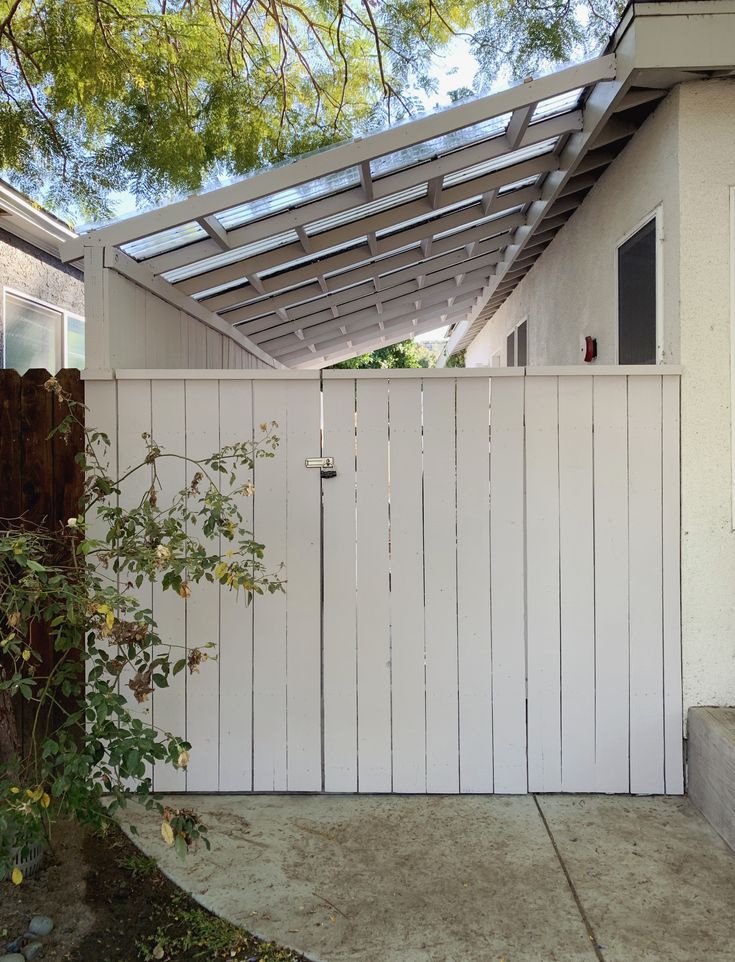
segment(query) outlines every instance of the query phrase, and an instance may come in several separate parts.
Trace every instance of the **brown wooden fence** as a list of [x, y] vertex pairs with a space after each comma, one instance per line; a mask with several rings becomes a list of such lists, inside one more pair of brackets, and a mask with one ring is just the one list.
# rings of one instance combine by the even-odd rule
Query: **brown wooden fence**
[[[76, 516], [83, 487], [83, 475], [74, 457], [84, 448], [81, 428], [75, 428], [69, 435], [50, 434], [69, 412], [68, 406], [53, 393], [43, 387], [51, 376], [46, 370], [32, 369], [21, 376], [14, 370], [0, 370], [0, 528], [12, 523], [41, 524], [52, 530], [64, 525], [70, 517]], [[51, 640], [45, 626], [36, 624], [32, 630], [32, 643], [42, 656], [41, 671], [45, 674], [53, 664], [53, 652]], [[84, 402], [84, 385], [77, 370], [67, 369], [54, 376], [74, 401]], [[20, 731], [25, 732], [26, 726], [21, 719]]]

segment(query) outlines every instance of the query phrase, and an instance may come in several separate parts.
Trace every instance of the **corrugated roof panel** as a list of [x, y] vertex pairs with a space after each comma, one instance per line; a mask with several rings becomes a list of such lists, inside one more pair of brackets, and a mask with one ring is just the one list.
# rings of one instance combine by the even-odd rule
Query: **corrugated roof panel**
[[578, 106], [580, 96], [584, 88], [577, 88], [575, 89], [539, 102], [534, 111], [531, 120], [532, 123], [540, 120], [559, 115], [572, 110]]
[[295, 231], [290, 230], [210, 257], [167, 272], [161, 275], [167, 281], [174, 283], [191, 278], [218, 268], [232, 264], [264, 252], [298, 241], [298, 236]]
[[373, 177], [379, 177], [405, 167], [420, 163], [432, 157], [446, 154], [475, 142], [498, 136], [505, 132], [510, 116], [509, 112], [481, 122], [410, 146], [401, 150], [371, 160], [370, 165]]
[[215, 215], [224, 228], [228, 230], [236, 228], [253, 221], [330, 194], [356, 186], [360, 183], [359, 169], [353, 166], [298, 185], [225, 210]]
[[121, 245], [121, 250], [135, 259], [141, 261], [165, 252], [171, 251], [208, 236], [205, 230], [196, 222], [192, 221], [146, 237]]
[[426, 195], [427, 191], [427, 184], [420, 184], [376, 200], [330, 216], [325, 217], [306, 226], [306, 233], [311, 236], [339, 226], [355, 222], [383, 211], [388, 210]]
[[393, 235], [402, 231], [409, 227], [443, 216], [454, 211], [470, 207], [481, 199], [481, 194], [453, 204], [443, 207], [438, 211], [434, 210], [427, 212], [402, 222], [396, 222], [389, 227], [376, 232], [376, 237], [380, 238]]
[[554, 137], [530, 146], [492, 158], [446, 176], [444, 180], [444, 186], [449, 187], [495, 171], [503, 169], [533, 158], [541, 156], [552, 151], [558, 142], [558, 137]]

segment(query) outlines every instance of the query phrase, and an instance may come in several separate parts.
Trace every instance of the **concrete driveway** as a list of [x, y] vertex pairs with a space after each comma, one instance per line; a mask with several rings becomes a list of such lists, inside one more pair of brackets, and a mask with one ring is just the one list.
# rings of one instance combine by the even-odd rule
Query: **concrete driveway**
[[135, 818], [142, 846], [173, 880], [208, 908], [256, 934], [301, 951], [311, 959], [332, 962], [634, 962], [731, 962], [735, 956], [735, 856], [685, 799], [584, 796], [379, 797], [375, 796], [192, 796], [171, 798], [171, 804], [194, 806], [209, 824], [212, 852], [201, 851], [182, 862], [161, 843], [159, 822], [145, 813]]

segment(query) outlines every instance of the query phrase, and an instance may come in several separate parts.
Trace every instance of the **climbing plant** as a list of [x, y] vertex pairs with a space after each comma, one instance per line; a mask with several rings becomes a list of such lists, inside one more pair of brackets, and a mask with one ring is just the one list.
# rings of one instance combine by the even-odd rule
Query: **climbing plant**
[[[275, 422], [261, 425], [257, 440], [236, 442], [199, 461], [162, 448], [148, 433], [142, 436], [145, 454], [140, 463], [116, 477], [109, 466], [109, 439], [103, 432], [83, 427], [84, 411], [52, 377], [43, 386], [65, 404], [69, 411], [55, 430], [66, 439], [83, 428], [84, 446], [77, 456], [86, 477], [78, 513], [57, 530], [11, 518], [0, 521], [0, 879], [9, 874], [19, 884], [23, 873], [13, 865], [15, 854], [40, 841], [52, 844], [54, 823], [67, 817], [103, 830], [132, 799], [160, 813], [162, 838], [182, 855], [198, 840], [207, 845], [206, 829], [194, 810], [167, 807], [152, 793], [152, 767], [166, 765], [185, 770], [196, 748], [179, 733], [159, 729], [151, 721], [150, 700], [178, 674], [205, 672], [218, 653], [210, 637], [163, 640], [151, 610], [141, 602], [143, 583], [153, 583], [179, 596], [180, 604], [195, 603], [198, 584], [209, 581], [239, 594], [245, 605], [256, 595], [284, 590], [279, 571], [267, 569], [262, 546], [245, 526], [239, 504], [253, 493], [252, 470], [257, 459], [275, 457], [278, 441]], [[158, 466], [172, 457], [187, 463], [187, 487], [164, 499]], [[50, 634], [54, 656], [48, 665], [33, 640], [41, 632]], [[23, 742], [17, 724], [19, 702], [24, 706]], [[126, 493], [144, 478], [142, 497]]]

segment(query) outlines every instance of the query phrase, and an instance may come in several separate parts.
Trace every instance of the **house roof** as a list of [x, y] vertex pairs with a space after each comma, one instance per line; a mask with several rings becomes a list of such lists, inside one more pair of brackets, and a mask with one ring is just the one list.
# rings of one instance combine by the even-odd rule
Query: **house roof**
[[41, 207], [25, 195], [18, 191], [5, 181], [0, 179], [0, 227], [40, 249], [57, 257], [60, 257], [60, 248], [63, 243], [78, 236], [69, 225]]
[[[675, 82], [725, 71], [735, 55], [735, 4], [730, 0], [702, 0], [692, 3], [648, 3], [629, 6], [605, 55], [501, 91], [438, 111], [89, 233], [65, 246], [64, 259], [79, 258], [85, 246], [103, 246], [104, 264], [207, 322], [232, 324], [256, 346], [285, 367], [316, 368], [448, 323], [452, 329], [447, 355], [469, 342], [528, 270], [647, 115]], [[725, 13], [728, 21], [711, 22]]]

